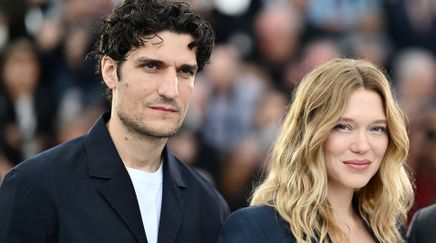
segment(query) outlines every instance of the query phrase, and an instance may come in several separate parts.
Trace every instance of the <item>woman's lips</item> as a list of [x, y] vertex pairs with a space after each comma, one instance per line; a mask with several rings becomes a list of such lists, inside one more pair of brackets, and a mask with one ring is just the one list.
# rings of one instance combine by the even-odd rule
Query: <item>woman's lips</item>
[[355, 170], [360, 170], [358, 171], [365, 170], [370, 166], [371, 162], [372, 161], [366, 160], [347, 160], [342, 162], [349, 167]]

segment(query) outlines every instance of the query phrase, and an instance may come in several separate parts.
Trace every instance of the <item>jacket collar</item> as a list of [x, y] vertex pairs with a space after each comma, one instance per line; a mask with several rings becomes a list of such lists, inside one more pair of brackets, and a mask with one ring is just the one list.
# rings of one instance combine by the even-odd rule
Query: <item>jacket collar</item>
[[[85, 146], [89, 161], [89, 172], [90, 176], [109, 179], [119, 170], [125, 168], [125, 167], [121, 159], [111, 138], [108, 130], [105, 124], [109, 121], [110, 115], [109, 113], [103, 113], [100, 117], [94, 124], [88, 133], [85, 137]], [[180, 171], [180, 165], [176, 158], [172, 155], [166, 145], [162, 153], [163, 155], [164, 168], [163, 175], [164, 179], [171, 179], [179, 188], [185, 188], [186, 185]]]
[[[107, 129], [106, 124], [110, 117], [110, 113], [104, 113], [94, 124], [84, 139], [89, 169], [89, 175], [94, 178], [107, 179], [107, 180], [100, 189], [100, 193], [116, 212], [130, 230], [135, 236], [138, 242], [147, 242], [146, 237], [136, 196], [130, 177], [119, 155]], [[173, 156], [165, 146], [163, 153], [163, 184], [162, 201], [160, 222], [158, 240], [159, 243], [170, 243], [174, 242], [182, 221], [184, 202], [183, 192], [187, 185], [183, 177], [181, 170], [182, 163]]]
[[87, 155], [89, 162], [88, 164], [89, 168], [89, 175], [93, 177], [104, 178], [108, 179], [113, 177], [119, 170], [125, 168], [123, 163], [119, 155], [111, 138], [108, 130], [105, 124], [110, 118], [110, 113], [104, 113], [94, 124], [87, 134], [85, 136], [85, 147]]

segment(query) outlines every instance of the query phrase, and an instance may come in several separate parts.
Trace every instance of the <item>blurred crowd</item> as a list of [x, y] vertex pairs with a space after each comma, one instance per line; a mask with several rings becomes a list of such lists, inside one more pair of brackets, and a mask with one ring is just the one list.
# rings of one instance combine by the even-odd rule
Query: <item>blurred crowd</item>
[[[191, 4], [212, 24], [216, 32], [217, 42], [210, 65], [198, 75], [190, 109], [181, 131], [170, 140], [170, 147], [180, 158], [193, 166], [219, 189], [233, 210], [246, 205], [251, 190], [262, 178], [262, 170], [266, 165], [268, 151], [274, 140], [294, 88], [309, 70], [335, 57], [365, 58], [384, 68], [394, 86], [399, 103], [409, 118], [410, 154], [407, 162], [416, 181], [416, 209], [436, 202], [436, 60], [436, 2], [431, 0], [293, 0], [190, 0]], [[95, 74], [95, 61], [85, 57], [95, 42], [94, 30], [98, 19], [120, 0], [0, 0], [0, 179], [12, 167], [27, 157], [86, 132], [100, 114], [109, 108], [104, 97], [104, 88], [100, 77]]]

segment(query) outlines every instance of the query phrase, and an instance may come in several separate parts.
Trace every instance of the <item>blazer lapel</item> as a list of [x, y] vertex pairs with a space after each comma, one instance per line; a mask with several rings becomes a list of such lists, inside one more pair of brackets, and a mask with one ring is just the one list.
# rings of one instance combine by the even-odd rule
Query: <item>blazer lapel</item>
[[89, 162], [89, 176], [107, 180], [99, 190], [101, 195], [118, 215], [139, 242], [147, 242], [146, 236], [134, 188], [127, 171], [122, 162], [111, 139], [106, 127], [105, 123], [109, 118], [109, 114], [105, 113], [93, 126], [85, 138], [85, 147]]
[[147, 242], [146, 236], [135, 192], [132, 185], [129, 177], [127, 171], [120, 169], [119, 172], [106, 183], [104, 185], [100, 190], [101, 194], [116, 212], [124, 222], [129, 229], [135, 236], [138, 242]]
[[183, 197], [183, 190], [186, 186], [181, 175], [178, 163], [174, 157], [168, 152], [166, 147], [163, 152], [164, 157], [163, 178], [164, 178], [163, 187], [161, 213], [158, 238], [158, 243], [173, 243], [179, 230], [182, 221], [185, 201]]

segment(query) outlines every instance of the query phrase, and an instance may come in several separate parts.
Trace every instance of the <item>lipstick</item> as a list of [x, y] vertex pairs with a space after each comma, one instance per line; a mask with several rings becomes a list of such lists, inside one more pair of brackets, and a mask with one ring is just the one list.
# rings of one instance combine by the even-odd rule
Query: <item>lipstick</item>
[[370, 166], [371, 162], [372, 161], [366, 160], [347, 160], [342, 162], [350, 168], [354, 169], [355, 170], [361, 171], [365, 170]]

